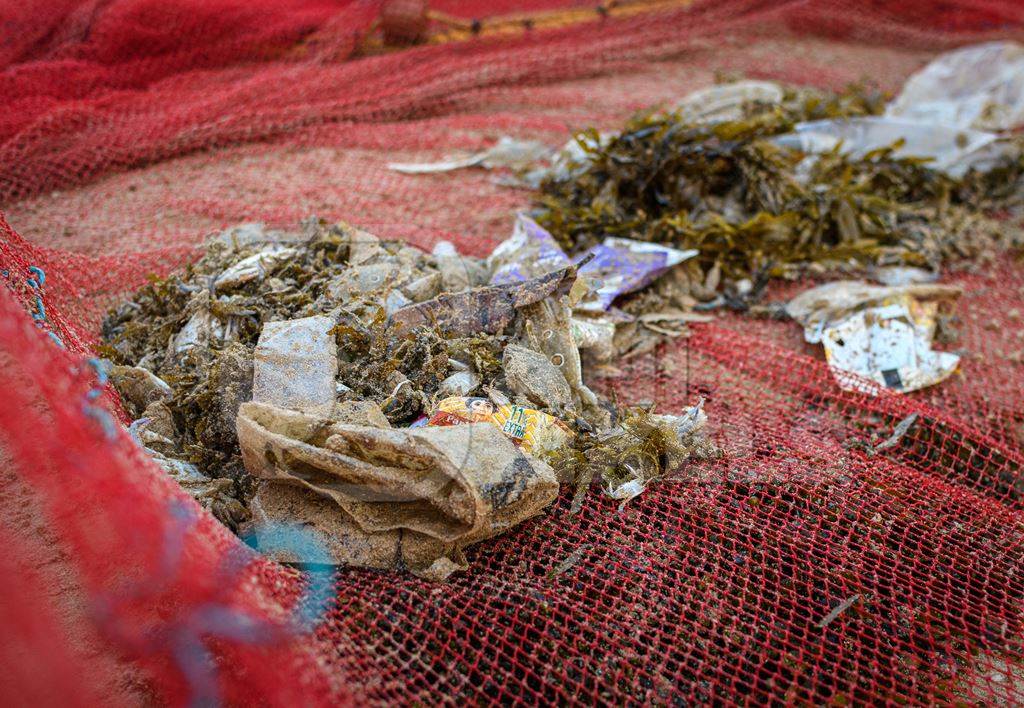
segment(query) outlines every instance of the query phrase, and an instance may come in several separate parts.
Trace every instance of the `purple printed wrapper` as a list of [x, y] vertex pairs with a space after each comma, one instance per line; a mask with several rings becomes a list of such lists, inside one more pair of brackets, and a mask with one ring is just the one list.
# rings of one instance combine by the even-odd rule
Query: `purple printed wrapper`
[[518, 214], [511, 237], [497, 246], [487, 260], [488, 267], [492, 269], [493, 274], [490, 283], [494, 285], [521, 282], [561, 269], [569, 265], [569, 259], [548, 232], [526, 215]]
[[[578, 305], [577, 309], [593, 311], [606, 311], [618, 296], [637, 290], [651, 283], [673, 266], [697, 254], [696, 250], [683, 251], [655, 244], [620, 238], [609, 238], [573, 259], [576, 264], [592, 254], [592, 259], [580, 268], [580, 272], [594, 285], [594, 293]], [[552, 272], [569, 265], [570, 260], [548, 232], [527, 216], [520, 214], [517, 218], [512, 236], [495, 248], [487, 262], [493, 273], [490, 283], [495, 285], [520, 282]]]
[[581, 303], [577, 309], [590, 310], [607, 310], [618, 296], [643, 288], [665, 273], [668, 269], [696, 255], [696, 250], [683, 251], [655, 244], [620, 238], [608, 238], [603, 242], [577, 257], [576, 262], [593, 253], [593, 259], [581, 267], [579, 272], [595, 285], [595, 295]]

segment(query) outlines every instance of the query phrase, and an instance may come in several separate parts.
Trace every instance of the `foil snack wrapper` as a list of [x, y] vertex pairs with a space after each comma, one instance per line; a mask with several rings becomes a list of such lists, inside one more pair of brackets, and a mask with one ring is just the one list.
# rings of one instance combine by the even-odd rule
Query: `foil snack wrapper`
[[439, 402], [426, 424], [430, 426], [447, 426], [486, 422], [495, 426], [524, 452], [535, 453], [556, 449], [566, 443], [574, 434], [566, 424], [557, 418], [541, 411], [513, 404], [497, 405], [487, 398], [477, 397], [450, 397]]

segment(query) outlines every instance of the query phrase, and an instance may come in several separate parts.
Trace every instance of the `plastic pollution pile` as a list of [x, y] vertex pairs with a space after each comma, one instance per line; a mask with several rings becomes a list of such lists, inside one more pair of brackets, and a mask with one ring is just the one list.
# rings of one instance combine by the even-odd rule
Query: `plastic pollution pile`
[[[603, 317], [619, 296], [642, 287], [695, 253], [613, 238], [571, 262], [543, 229], [521, 214], [512, 235], [484, 261], [460, 255], [447, 243], [430, 254], [399, 243], [388, 243], [351, 226], [308, 219], [301, 233], [281, 233], [249, 223], [214, 236], [203, 258], [184, 275], [152, 283], [108, 315], [103, 330], [115, 387], [137, 417], [128, 429], [149, 454], [202, 505], [258, 548], [283, 525], [298, 524], [321, 543], [333, 564], [408, 571], [436, 582], [468, 567], [464, 548], [512, 529], [554, 502], [561, 482], [575, 484], [581, 504], [594, 477], [605, 480], [609, 496], [624, 501], [639, 495], [652, 480], [680, 470], [685, 461], [711, 456], [714, 447], [702, 436], [707, 420], [699, 404], [678, 417], [618, 408], [587, 388], [576, 332], [587, 314]], [[296, 561], [290, 548], [269, 557]]]

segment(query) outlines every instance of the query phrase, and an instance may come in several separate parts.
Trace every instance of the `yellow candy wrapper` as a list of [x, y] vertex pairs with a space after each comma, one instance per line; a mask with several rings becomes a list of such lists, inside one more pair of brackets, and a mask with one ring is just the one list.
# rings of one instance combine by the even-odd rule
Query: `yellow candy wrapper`
[[434, 426], [447, 426], [478, 422], [489, 422], [497, 427], [525, 452], [538, 454], [560, 448], [573, 436], [573, 432], [564, 422], [547, 413], [513, 404], [498, 406], [487, 398], [473, 397], [449, 397], [439, 402], [426, 424]]

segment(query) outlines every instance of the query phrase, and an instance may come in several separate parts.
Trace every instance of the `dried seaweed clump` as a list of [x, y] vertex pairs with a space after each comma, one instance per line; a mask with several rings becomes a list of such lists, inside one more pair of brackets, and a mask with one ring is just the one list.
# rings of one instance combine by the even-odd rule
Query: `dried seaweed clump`
[[1021, 201], [1024, 164], [1019, 152], [987, 172], [970, 171], [960, 180], [930, 168], [926, 160], [894, 155], [898, 144], [853, 158], [840, 154], [840, 147], [815, 159], [772, 140], [802, 121], [876, 114], [883, 108], [882, 97], [857, 86], [836, 94], [802, 89], [787, 91], [781, 103], [744, 103], [740, 118], [699, 122], [683, 112], [645, 114], [632, 119], [619, 134], [603, 135], [592, 129], [576, 134], [576, 152], [543, 180], [535, 217], [568, 251], [577, 251], [611, 235], [700, 250], [700, 256], [685, 266], [698, 300], [710, 300], [720, 292], [735, 304], [755, 299], [768, 279], [826, 270], [857, 271], [871, 265], [914, 265], [936, 270], [945, 262], [983, 257], [999, 249], [1021, 243], [1019, 231], [987, 215]]
[[702, 402], [678, 415], [661, 415], [640, 407], [625, 407], [616, 411], [617, 417], [608, 429], [601, 431], [585, 428], [581, 430], [571, 445], [560, 449], [551, 456], [551, 461], [561, 477], [575, 480], [576, 491], [571, 510], [578, 511], [593, 480], [601, 480], [607, 494], [624, 502], [642, 493], [650, 483], [682, 471], [686, 462], [716, 458], [722, 453], [704, 434], [707, 421]]

